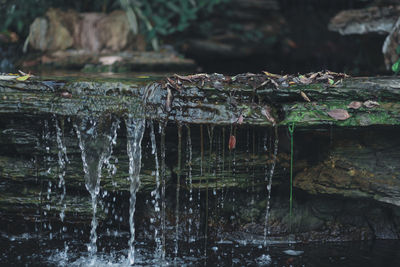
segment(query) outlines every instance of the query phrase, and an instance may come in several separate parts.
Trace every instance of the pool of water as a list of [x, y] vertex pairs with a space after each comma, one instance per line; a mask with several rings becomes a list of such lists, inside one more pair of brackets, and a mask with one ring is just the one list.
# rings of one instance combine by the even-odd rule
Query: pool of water
[[[285, 242], [279, 243], [270, 243], [265, 246], [253, 240], [208, 240], [206, 248], [203, 237], [191, 242], [179, 241], [179, 250], [177, 256], [174, 251], [174, 243], [172, 239], [167, 239], [166, 256], [164, 262], [154, 253], [155, 241], [144, 233], [136, 242], [135, 266], [142, 266], [235, 266], [398, 266], [400, 259], [400, 241], [339, 242], [302, 244]], [[29, 231], [12, 234], [0, 230], [0, 266], [129, 266], [127, 257], [128, 251], [127, 245], [130, 235], [129, 231], [117, 230], [99, 232], [98, 239], [98, 253], [93, 257], [88, 255], [86, 246], [89, 234], [84, 226], [67, 232], [49, 235], [50, 231]], [[28, 223], [21, 228], [30, 228]]]

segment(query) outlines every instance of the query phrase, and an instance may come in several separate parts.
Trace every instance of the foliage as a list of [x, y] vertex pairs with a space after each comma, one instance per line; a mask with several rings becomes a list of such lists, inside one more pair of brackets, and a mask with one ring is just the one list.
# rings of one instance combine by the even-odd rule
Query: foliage
[[155, 42], [159, 37], [169, 35], [186, 30], [191, 24], [203, 16], [206, 16], [212, 13], [216, 5], [228, 2], [229, 0], [159, 0], [148, 1], [146, 0], [120, 0], [121, 5], [127, 12], [127, 14], [131, 13], [130, 10], [134, 11], [134, 16], [138, 17], [141, 22], [140, 26], [140, 31], [146, 33], [147, 39], [152, 42], [154, 50], [158, 48]]
[[78, 1], [62, 0], [0, 0], [0, 23], [0, 32], [11, 31], [15, 32], [22, 37], [26, 37], [29, 31], [29, 26], [35, 18], [44, 15], [48, 8], [54, 7], [64, 9], [74, 9], [80, 12], [105, 12], [114, 9], [118, 6], [115, 0], [82, 0]]
[[[230, 1], [228, 0], [154, 0], [150, 1], [146, 0], [82, 0], [78, 1], [62, 0], [0, 0], [0, 13], [3, 14], [0, 18], [0, 32], [11, 31], [16, 32], [22, 39], [27, 36], [29, 30], [29, 26], [36, 17], [43, 16], [48, 8], [55, 7], [63, 9], [73, 9], [79, 12], [108, 12], [112, 10], [122, 8], [131, 10], [131, 12], [127, 12], [128, 16], [133, 16], [137, 27], [140, 32], [144, 33], [149, 41], [156, 40], [160, 37], [170, 35], [174, 33], [181, 32], [185, 30], [198, 19], [211, 13], [216, 5]], [[135, 23], [132, 19], [129, 24]]]
[[[392, 70], [396, 75], [400, 70], [400, 57], [399, 58], [392, 66]], [[396, 49], [396, 54], [400, 56], [400, 46], [399, 44]]]

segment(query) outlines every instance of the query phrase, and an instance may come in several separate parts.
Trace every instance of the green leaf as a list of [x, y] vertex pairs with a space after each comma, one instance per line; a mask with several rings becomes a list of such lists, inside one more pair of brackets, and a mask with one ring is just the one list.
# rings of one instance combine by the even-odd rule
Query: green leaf
[[392, 71], [396, 73], [397, 74], [399, 72], [400, 68], [400, 62], [399, 60], [393, 64], [392, 67]]
[[16, 80], [21, 81], [25, 81], [31, 77], [31, 75], [30, 74], [26, 74], [28, 75], [21, 76], [17, 78], [16, 79]]
[[328, 81], [330, 85], [333, 85], [335, 83], [334, 80], [329, 78]]

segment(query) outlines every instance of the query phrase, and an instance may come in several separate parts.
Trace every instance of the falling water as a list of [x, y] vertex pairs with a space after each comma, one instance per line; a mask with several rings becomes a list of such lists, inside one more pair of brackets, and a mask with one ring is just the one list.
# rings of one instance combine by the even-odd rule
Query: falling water
[[[201, 191], [203, 172], [204, 154], [204, 142], [203, 125], [200, 125], [200, 151], [201, 155], [200, 160], [200, 176], [198, 188], [198, 197], [197, 195], [198, 200], [198, 204], [197, 206], [199, 213], [200, 214], [201, 208]], [[196, 225], [197, 227], [197, 237], [200, 238], [200, 216], [199, 214], [199, 220], [198, 220]]]
[[129, 159], [129, 169], [130, 191], [130, 205], [129, 220], [130, 230], [131, 236], [129, 240], [129, 250], [128, 259], [130, 264], [133, 265], [135, 262], [135, 248], [134, 244], [135, 240], [135, 230], [134, 217], [136, 201], [136, 194], [139, 188], [140, 182], [140, 177], [139, 177], [141, 165], [141, 144], [145, 128], [145, 120], [141, 118], [137, 119], [130, 116], [125, 120], [127, 131], [127, 151]]
[[[152, 191], [152, 196], [154, 196], [154, 206], [155, 214], [156, 218], [160, 218], [160, 203], [159, 205], [160, 197], [160, 185], [159, 168], [159, 164], [157, 151], [157, 147], [153, 123], [152, 121], [149, 122], [150, 126], [150, 132], [152, 148], [152, 154], [154, 155], [155, 159], [155, 163], [156, 169], [155, 173], [156, 179], [156, 186], [155, 190]], [[154, 238], [156, 246], [155, 253], [155, 258], [157, 259], [161, 259], [162, 251], [164, 250], [161, 243], [161, 239], [160, 239], [158, 227], [155, 227]]]
[[[52, 160], [52, 158], [50, 154], [50, 146], [51, 136], [49, 126], [49, 121], [45, 119], [44, 124], [42, 136], [42, 140], [45, 148], [45, 155], [44, 162], [47, 174], [51, 173], [52, 169], [49, 165]], [[53, 185], [51, 180], [49, 180], [47, 184], [46, 205], [42, 215], [46, 216], [51, 210], [51, 199], [52, 187]], [[43, 227], [46, 229], [50, 230], [49, 233], [49, 238], [52, 239], [53, 235], [52, 231], [52, 226], [50, 220], [46, 223], [48, 224], [44, 223]], [[41, 200], [42, 202], [42, 197]]]
[[265, 216], [264, 231], [264, 246], [266, 246], [267, 241], [268, 227], [268, 223], [270, 208], [270, 202], [272, 187], [272, 180], [277, 157], [278, 149], [278, 143], [279, 141], [278, 136], [277, 127], [275, 127], [275, 131], [274, 148], [272, 158], [272, 162], [269, 171], [269, 175], [267, 172], [265, 178], [267, 182], [267, 192], [268, 190], [267, 203]]
[[[254, 193], [255, 187], [255, 165], [256, 147], [256, 142], [255, 131], [253, 128], [252, 145], [252, 171], [251, 190], [251, 207], [255, 208], [254, 207], [255, 203]], [[252, 222], [253, 223], [254, 221], [254, 217], [253, 215], [251, 216]]]
[[107, 117], [90, 117], [78, 118], [74, 124], [74, 127], [78, 137], [82, 160], [85, 180], [85, 185], [91, 196], [92, 212], [93, 212], [91, 225], [90, 240], [88, 247], [89, 256], [92, 258], [92, 265], [95, 261], [94, 257], [97, 251], [97, 247], [96, 243], [97, 239], [96, 229], [98, 224], [96, 216], [98, 197], [100, 190], [100, 185], [101, 173], [103, 165], [111, 157], [112, 151], [112, 146], [116, 144], [117, 131], [120, 120], [116, 120], [109, 122], [113, 119], [109, 116]]
[[[209, 157], [208, 168], [208, 172], [206, 180], [206, 194], [205, 198], [206, 202], [205, 213], [205, 234], [204, 239], [205, 239], [204, 243], [205, 247], [204, 254], [205, 258], [207, 258], [207, 253], [208, 233], [208, 222], [209, 216], [208, 212], [209, 206], [209, 176], [212, 171], [215, 175], [214, 169], [212, 165], [212, 150], [213, 140], [214, 126], [207, 126], [208, 133], [209, 137]], [[207, 261], [208, 260], [204, 261], [207, 262]]]
[[182, 147], [182, 126], [178, 124], [178, 171], [177, 175], [176, 194], [176, 198], [175, 219], [175, 247], [174, 251], [175, 257], [175, 265], [178, 256], [178, 252], [179, 246], [178, 245], [179, 237], [179, 204], [180, 188], [181, 168], [181, 159], [182, 151], [181, 153]]
[[188, 171], [187, 176], [189, 179], [189, 208], [188, 229], [188, 239], [189, 243], [193, 242], [195, 240], [194, 239], [191, 235], [192, 219], [193, 209], [192, 207], [193, 195], [192, 166], [192, 147], [191, 134], [190, 127], [191, 126], [187, 125], [187, 144], [186, 149], [187, 147], [187, 154], [186, 152], [187, 157], [187, 161]]
[[165, 159], [166, 159], [165, 155], [166, 151], [165, 144], [165, 129], [166, 125], [161, 125], [161, 122], [159, 125], [159, 131], [161, 135], [160, 150], [161, 148], [161, 177], [162, 181], [161, 198], [162, 205], [161, 206], [161, 225], [162, 237], [161, 235], [162, 252], [161, 257], [163, 262], [165, 261], [166, 249], [165, 231], [166, 229], [166, 201], [165, 197], [166, 183], [166, 164]]
[[226, 127], [222, 126], [222, 175], [221, 179], [223, 182], [221, 189], [221, 193], [220, 194], [221, 200], [219, 201], [220, 205], [220, 208], [223, 209], [224, 207], [224, 201], [225, 177], [225, 128]]
[[[66, 175], [65, 169], [66, 163], [70, 162], [69, 161], [67, 155], [66, 147], [65, 143], [63, 139], [63, 133], [59, 125], [58, 120], [59, 119], [55, 118], [56, 134], [56, 138], [58, 149], [58, 157], [59, 173], [58, 178], [59, 176], [59, 182], [58, 186], [62, 191], [60, 197], [60, 203], [62, 206], [61, 210], [60, 215], [59, 215], [62, 222], [64, 221], [66, 205], [65, 201], [64, 201], [66, 193], [65, 179], [65, 173]], [[62, 126], [64, 122], [65, 121], [62, 121]]]

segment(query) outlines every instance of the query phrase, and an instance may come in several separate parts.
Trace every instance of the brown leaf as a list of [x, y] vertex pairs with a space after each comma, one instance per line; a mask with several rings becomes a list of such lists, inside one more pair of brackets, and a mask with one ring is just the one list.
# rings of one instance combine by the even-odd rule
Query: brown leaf
[[348, 112], [346, 110], [342, 109], [334, 109], [327, 112], [329, 116], [337, 120], [345, 120], [349, 118], [350, 118], [350, 116]]
[[265, 106], [261, 111], [261, 112], [267, 119], [269, 121], [274, 125], [276, 124], [276, 122], [272, 115], [271, 114], [271, 108], [269, 106]]
[[281, 75], [270, 73], [266, 71], [263, 71], [264, 74], [271, 78], [278, 78], [278, 79], [282, 77]]
[[237, 122], [240, 126], [242, 124], [244, 119], [242, 114], [241, 114], [238, 119]]
[[229, 142], [228, 146], [229, 150], [235, 149], [236, 145], [236, 139], [234, 135], [230, 135]]
[[300, 83], [307, 85], [311, 83], [312, 83], [312, 79], [307, 78], [304, 76], [302, 76], [298, 79], [300, 79]]
[[176, 74], [174, 74], [174, 77], [178, 78], [178, 79], [183, 81], [192, 82], [192, 79], [191, 81], [190, 76], [183, 76]]
[[368, 108], [372, 108], [380, 106], [380, 104], [378, 102], [370, 100], [368, 100], [364, 102], [363, 105]]
[[319, 72], [315, 72], [317, 73], [312, 73], [309, 78], [310, 80], [314, 80], [319, 74]]
[[353, 101], [346, 107], [354, 109], [358, 109], [362, 106], [362, 102], [357, 101]]
[[302, 91], [300, 91], [300, 93], [304, 100], [308, 101], [306, 102], [311, 102], [307, 95]]

